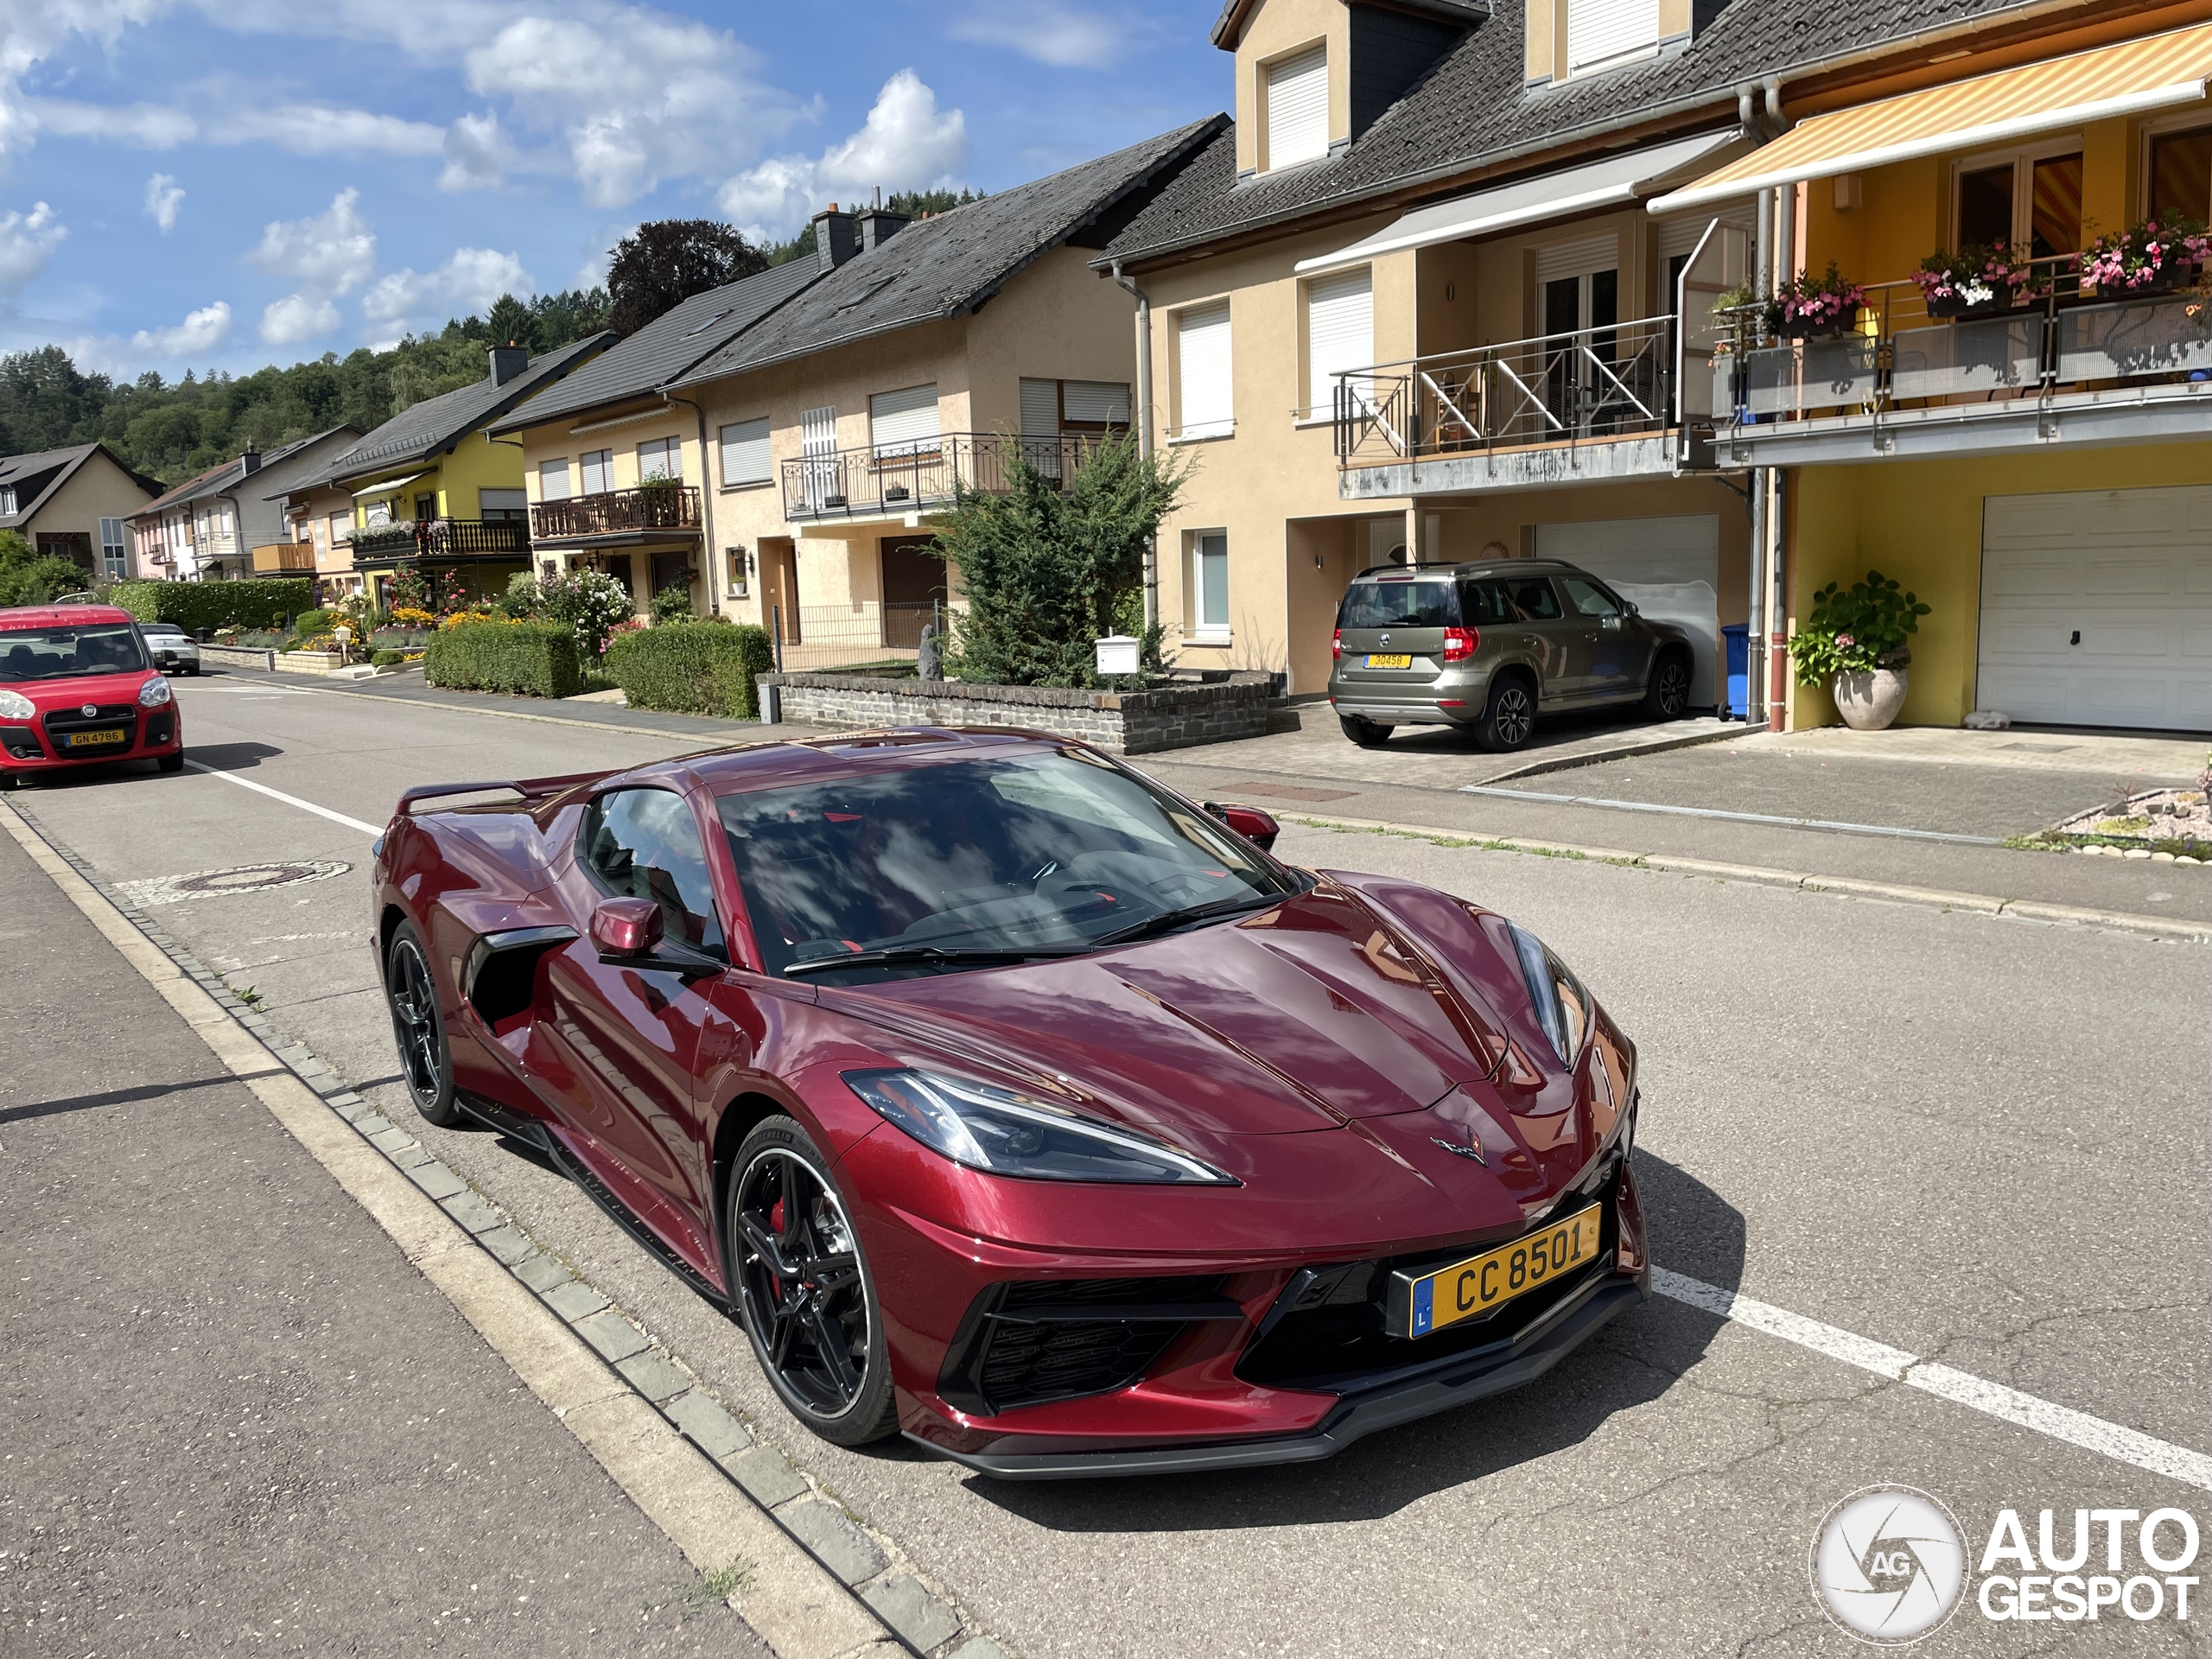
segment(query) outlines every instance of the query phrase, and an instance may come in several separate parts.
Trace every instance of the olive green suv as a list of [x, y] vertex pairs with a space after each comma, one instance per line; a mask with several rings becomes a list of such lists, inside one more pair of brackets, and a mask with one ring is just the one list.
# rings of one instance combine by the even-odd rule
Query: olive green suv
[[1377, 567], [1357, 576], [1340, 603], [1328, 692], [1345, 734], [1363, 747], [1382, 745], [1394, 726], [1446, 724], [1468, 728], [1485, 749], [1510, 752], [1526, 743], [1540, 714], [1638, 703], [1653, 720], [1677, 719], [1688, 704], [1694, 654], [1687, 632], [1647, 618], [1588, 572], [1556, 560], [1516, 559], [1499, 563]]

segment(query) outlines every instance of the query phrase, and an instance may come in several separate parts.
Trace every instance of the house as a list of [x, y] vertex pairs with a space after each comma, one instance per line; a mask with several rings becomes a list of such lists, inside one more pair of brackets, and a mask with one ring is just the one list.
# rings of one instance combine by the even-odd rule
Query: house
[[1789, 521], [1766, 478], [1716, 447], [1711, 359], [1725, 333], [1714, 301], [1781, 257], [1755, 198], [1690, 199], [1685, 187], [1751, 156], [1796, 118], [1808, 89], [1874, 84], [1910, 61], [1993, 48], [2025, 27], [2011, 0], [1935, 0], [1909, 7], [1854, 0], [1230, 0], [1213, 27], [1213, 45], [1233, 57], [1237, 120], [1093, 261], [1142, 289], [1149, 335], [1150, 437], [1199, 463], [1184, 504], [1163, 530], [1154, 603], [1182, 663], [1275, 671], [1294, 696], [1319, 695], [1330, 671], [1333, 613], [1351, 576], [1376, 563], [1542, 555], [1586, 566], [1645, 613], [1686, 627], [1697, 645], [1696, 702], [1716, 703], [1724, 690], [1723, 627], [1745, 621], [1771, 563], [1762, 539]]
[[[514, 345], [492, 346], [485, 379], [416, 404], [375, 429], [328, 462], [298, 479], [276, 505], [319, 546], [318, 571], [327, 559], [331, 586], [368, 591], [381, 609], [387, 584], [402, 570], [427, 580], [451, 579], [473, 595], [503, 593], [510, 577], [531, 568], [523, 451], [512, 442], [495, 440], [488, 428], [523, 401], [593, 359], [617, 337], [602, 331], [537, 357]], [[313, 527], [319, 510], [326, 528], [332, 524], [330, 504], [342, 498], [348, 557], [342, 571], [337, 568], [335, 533], [327, 527], [319, 542]]]
[[591, 568], [610, 575], [629, 593], [639, 614], [646, 613], [653, 595], [672, 586], [683, 586], [701, 614], [715, 608], [719, 590], [704, 550], [711, 543], [714, 493], [701, 489], [708, 476], [704, 413], [696, 404], [671, 398], [668, 385], [834, 267], [828, 256], [785, 264], [690, 297], [512, 410], [490, 429], [493, 437], [520, 440], [533, 505], [532, 550], [543, 575]]
[[143, 573], [134, 567], [124, 525], [129, 518], [164, 490], [160, 481], [128, 467], [102, 443], [94, 442], [0, 458], [0, 528], [24, 535], [40, 554], [63, 556], [111, 580]]
[[[613, 561], [633, 555], [614, 537], [640, 536], [636, 500], [699, 499], [697, 534], [677, 543], [656, 523], [656, 562], [633, 572], [640, 601], [695, 557], [694, 606], [778, 630], [789, 666], [912, 658], [926, 620], [948, 589], [931, 531], [958, 487], [999, 488], [1016, 453], [1048, 470], [1064, 468], [1098, 435], [1131, 423], [1135, 302], [1087, 262], [1223, 125], [1217, 118], [945, 213], [911, 220], [878, 207], [816, 215], [817, 262], [770, 305], [716, 348], [652, 386], [632, 376], [606, 404], [542, 420], [533, 406], [511, 422], [527, 447], [536, 544]], [[711, 316], [729, 302], [688, 302]]]
[[[2050, 10], [1956, 41], [1959, 50], [1890, 54], [1849, 76], [1781, 88], [1789, 125], [1770, 143], [1651, 204], [1655, 212], [1755, 211], [1780, 255], [1776, 274], [1837, 268], [1866, 289], [1856, 326], [1831, 337], [1783, 340], [1752, 329], [1715, 367], [1717, 461], [1770, 481], [1764, 619], [1770, 648], [1764, 689], [1777, 724], [1819, 726], [1837, 717], [1827, 688], [1800, 688], [1785, 671], [1788, 635], [1806, 623], [1818, 589], [1879, 569], [1933, 607], [1914, 639], [1904, 721], [1951, 726], [1978, 709], [2051, 725], [2212, 731], [2212, 303], [2170, 231], [2157, 270], [2142, 262], [2147, 222], [2184, 229], [2212, 220], [2212, 28], [2203, 6]], [[1914, 277], [1931, 251], [1974, 249], [1983, 291], [1942, 291]], [[2127, 233], [2137, 270], [2085, 273], [2083, 254]], [[2002, 243], [2009, 276], [1991, 276], [1989, 250]]]
[[160, 495], [128, 519], [134, 564], [143, 574], [175, 580], [222, 580], [251, 575], [304, 573], [314, 569], [312, 549], [301, 544], [269, 494], [321, 467], [361, 437], [358, 427], [341, 425], [265, 453], [252, 448]]

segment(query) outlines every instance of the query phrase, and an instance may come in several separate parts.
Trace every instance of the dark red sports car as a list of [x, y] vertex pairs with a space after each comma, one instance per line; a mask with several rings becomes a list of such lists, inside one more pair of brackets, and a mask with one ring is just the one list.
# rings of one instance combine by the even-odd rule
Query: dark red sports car
[[408, 791], [378, 846], [374, 906], [395, 1030], [413, 1096], [433, 1122], [475, 1118], [538, 1146], [678, 1273], [740, 1319], [781, 1399], [819, 1434], [850, 1445], [901, 1433], [975, 1468], [1005, 1477], [1180, 1471], [1325, 1457], [1363, 1434], [1535, 1378], [1649, 1287], [1648, 1247], [1629, 1157], [1637, 1102], [1634, 1046], [1535, 938], [1482, 907], [1408, 881], [1282, 865], [1265, 813], [1194, 805], [1082, 744], [1021, 732], [911, 730], [742, 746], [608, 774]]

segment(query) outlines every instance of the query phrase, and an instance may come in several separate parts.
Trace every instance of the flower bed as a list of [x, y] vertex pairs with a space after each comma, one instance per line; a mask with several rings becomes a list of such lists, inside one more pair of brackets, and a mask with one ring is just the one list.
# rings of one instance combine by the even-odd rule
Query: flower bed
[[2190, 865], [2212, 864], [2212, 789], [2166, 787], [2135, 793], [2119, 802], [2069, 817], [2037, 840], [2043, 845], [2067, 847], [2083, 854], [2138, 857]]
[[834, 674], [762, 675], [759, 683], [780, 688], [783, 718], [830, 726], [874, 728], [920, 726], [1021, 728], [1083, 740], [1110, 753], [1139, 754], [1266, 734], [1273, 677], [1261, 672], [1234, 672], [1224, 681], [1128, 692], [1006, 686]]

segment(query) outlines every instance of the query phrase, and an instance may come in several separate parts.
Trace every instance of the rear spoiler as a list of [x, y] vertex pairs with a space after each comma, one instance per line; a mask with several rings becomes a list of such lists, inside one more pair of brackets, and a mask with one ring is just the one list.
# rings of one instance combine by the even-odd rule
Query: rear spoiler
[[490, 780], [410, 787], [400, 795], [393, 810], [395, 817], [412, 817], [415, 804], [426, 800], [505, 791], [515, 791], [527, 804], [549, 798], [580, 784], [594, 781], [607, 774], [602, 771], [523, 780]]

